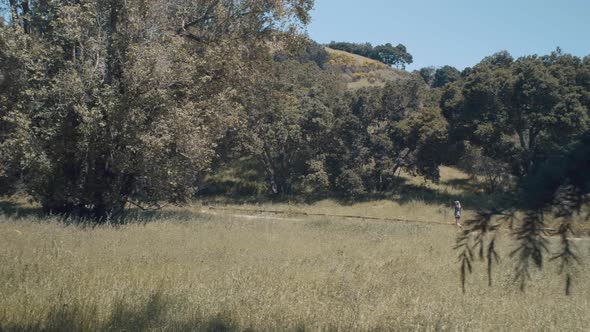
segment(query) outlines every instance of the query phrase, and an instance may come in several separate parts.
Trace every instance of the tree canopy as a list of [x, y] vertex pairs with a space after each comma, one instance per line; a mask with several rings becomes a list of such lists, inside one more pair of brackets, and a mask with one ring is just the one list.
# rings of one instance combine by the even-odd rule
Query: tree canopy
[[447, 118], [455, 124], [452, 129], [456, 140], [468, 140], [482, 147], [486, 155], [510, 164], [515, 175], [522, 177], [535, 172], [539, 164], [550, 155], [558, 153], [587, 129], [590, 120], [587, 105], [587, 87], [584, 81], [587, 70], [580, 59], [575, 59], [567, 55], [554, 54], [546, 57], [528, 56], [514, 60], [506, 53], [499, 53], [485, 59], [473, 69], [472, 73], [461, 80], [447, 85], [443, 94], [441, 104]]
[[[457, 146], [474, 146], [480, 149], [483, 158], [488, 160], [485, 172], [493, 176], [494, 172], [510, 172], [517, 179], [512, 197], [512, 207], [499, 206], [490, 211], [480, 211], [478, 217], [468, 223], [470, 227], [457, 239], [457, 249], [461, 250], [460, 259], [463, 285], [467, 271], [471, 270], [471, 248], [480, 247], [480, 257], [486, 260], [491, 285], [491, 267], [497, 254], [495, 250], [496, 231], [503, 222], [514, 223], [518, 220], [514, 207], [526, 212], [524, 218], [517, 222], [516, 234], [518, 246], [511, 256], [518, 257], [515, 274], [523, 290], [532, 265], [542, 269], [544, 258], [549, 251], [545, 237], [546, 228], [544, 214], [551, 213], [561, 221], [556, 233], [561, 236], [561, 248], [551, 257], [560, 261], [561, 270], [566, 280], [566, 294], [570, 292], [573, 265], [577, 259], [571, 248], [572, 221], [575, 214], [581, 212], [580, 208], [588, 203], [588, 179], [585, 175], [589, 160], [587, 143], [590, 132], [590, 110], [588, 103], [589, 83], [589, 64], [587, 60], [565, 54], [559, 49], [546, 56], [526, 56], [516, 59], [504, 51], [485, 58], [461, 78], [444, 86], [440, 103], [443, 111], [450, 124], [450, 144]], [[469, 245], [473, 238], [476, 244]]]
[[150, 206], [162, 201], [181, 202], [191, 197], [203, 173], [207, 171], [216, 151], [217, 142], [236, 121], [242, 106], [236, 95], [242, 88], [250, 69], [267, 60], [271, 43], [290, 43], [293, 29], [308, 22], [312, 1], [221, 1], [217, 0], [177, 1], [18, 1], [9, 1], [10, 25], [0, 28], [0, 65], [5, 88], [0, 93], [0, 146], [4, 178], [21, 180], [28, 193], [40, 202], [46, 211], [84, 215], [101, 220], [119, 214], [127, 203]]

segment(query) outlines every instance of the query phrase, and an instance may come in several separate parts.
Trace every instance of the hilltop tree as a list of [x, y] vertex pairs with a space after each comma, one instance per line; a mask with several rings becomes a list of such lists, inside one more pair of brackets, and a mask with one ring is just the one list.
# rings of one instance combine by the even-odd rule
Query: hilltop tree
[[390, 66], [395, 66], [399, 68], [405, 69], [405, 66], [411, 64], [413, 61], [413, 56], [408, 52], [406, 47], [402, 43], [394, 47], [390, 42], [383, 45], [378, 45], [374, 47], [369, 43], [360, 44], [344, 42], [332, 42], [326, 46], [330, 47], [330, 48], [347, 52], [370, 58], [374, 60], [379, 61]]
[[508, 68], [514, 63], [514, 59], [508, 51], [503, 50], [494, 54], [490, 56], [485, 57], [480, 63], [480, 65], [485, 65], [498, 68]]
[[400, 68], [405, 69], [406, 65], [413, 63], [413, 56], [409, 53], [408, 53], [406, 48], [403, 44], [399, 44], [395, 47], [390, 43], [386, 43], [388, 44], [376, 46], [372, 52], [371, 58], [378, 60], [388, 65], [393, 66]]

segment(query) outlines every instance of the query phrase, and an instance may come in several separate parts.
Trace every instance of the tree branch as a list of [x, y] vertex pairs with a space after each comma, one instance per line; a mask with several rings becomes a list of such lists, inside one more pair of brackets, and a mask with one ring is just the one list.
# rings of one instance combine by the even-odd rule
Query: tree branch
[[128, 203], [144, 211], [158, 211], [167, 206], [165, 205], [161, 205], [163, 206], [157, 205], [154, 206], [156, 207], [145, 207], [141, 205], [140, 204], [130, 200], [126, 200], [126, 203]]
[[217, 0], [210, 4], [207, 8], [202, 16], [191, 21], [187, 23], [186, 23], [184, 19], [182, 21], [181, 27], [177, 30], [177, 34], [182, 34], [183, 32], [187, 32], [188, 28], [197, 24], [203, 21], [217, 17], [215, 16], [210, 14], [213, 9], [219, 2], [219, 0]]

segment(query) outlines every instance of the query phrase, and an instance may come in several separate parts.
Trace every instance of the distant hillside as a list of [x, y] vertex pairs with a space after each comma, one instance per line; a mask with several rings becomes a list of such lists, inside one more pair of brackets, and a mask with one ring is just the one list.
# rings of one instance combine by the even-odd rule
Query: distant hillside
[[372, 86], [384, 86], [388, 81], [406, 78], [411, 74], [404, 71], [392, 68], [378, 61], [350, 53], [325, 47], [330, 56], [329, 64], [331, 67], [341, 71], [343, 79], [346, 82], [349, 89], [355, 89]]

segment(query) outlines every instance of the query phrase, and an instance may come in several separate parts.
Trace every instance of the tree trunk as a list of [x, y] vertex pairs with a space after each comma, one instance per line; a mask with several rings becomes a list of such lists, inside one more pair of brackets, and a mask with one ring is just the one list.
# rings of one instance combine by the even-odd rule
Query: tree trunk
[[23, 29], [26, 34], [30, 34], [30, 12], [29, 1], [27, 0], [22, 0], [22, 4], [21, 4], [23, 12]]
[[16, 27], [20, 24], [19, 20], [18, 10], [16, 0], [9, 0], [11, 15], [11, 23], [12, 23], [14, 27]]
[[278, 195], [279, 191], [276, 180], [276, 172], [273, 166], [271, 154], [270, 149], [265, 145], [263, 148], [262, 160], [267, 177], [270, 191], [272, 195]]
[[536, 156], [536, 150], [537, 142], [536, 140], [538, 133], [534, 128], [530, 128], [529, 131], [529, 145], [527, 171], [528, 175], [534, 171], [534, 163]]
[[521, 169], [521, 176], [525, 176], [531, 173], [534, 169], [534, 161], [536, 154], [536, 149], [537, 143], [536, 139], [539, 132], [534, 128], [518, 130], [519, 141], [522, 152], [521, 153]]
[[520, 145], [521, 152], [521, 156], [522, 160], [520, 162], [520, 177], [526, 176], [529, 172], [530, 168], [529, 161], [530, 156], [529, 155], [529, 146], [530, 142], [526, 136], [526, 129], [519, 129], [518, 132], [518, 138]]
[[124, 57], [126, 52], [122, 39], [124, 35], [120, 32], [121, 28], [120, 25], [125, 19], [124, 15], [126, 10], [124, 1], [118, 0], [109, 0], [108, 3], [109, 19], [106, 27], [107, 41], [106, 71], [105, 74], [105, 83], [110, 85], [122, 78], [122, 65], [124, 61]]

